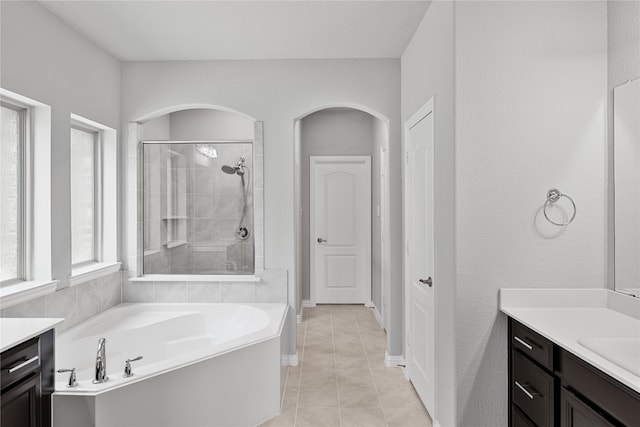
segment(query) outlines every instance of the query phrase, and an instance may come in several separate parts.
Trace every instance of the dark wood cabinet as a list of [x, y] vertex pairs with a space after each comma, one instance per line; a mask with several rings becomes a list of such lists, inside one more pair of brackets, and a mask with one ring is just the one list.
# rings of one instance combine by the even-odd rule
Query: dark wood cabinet
[[15, 427], [51, 427], [51, 395], [54, 389], [54, 333], [52, 329], [38, 336], [5, 351], [0, 354], [1, 384], [2, 388], [0, 398], [0, 425]]
[[561, 416], [560, 423], [560, 427], [614, 427], [615, 425], [610, 422], [572, 393], [565, 388], [561, 388], [560, 407]]
[[640, 394], [616, 380], [518, 322], [510, 318], [508, 326], [509, 334], [509, 426], [545, 427], [547, 426], [578, 427], [623, 426], [636, 427], [640, 426]]

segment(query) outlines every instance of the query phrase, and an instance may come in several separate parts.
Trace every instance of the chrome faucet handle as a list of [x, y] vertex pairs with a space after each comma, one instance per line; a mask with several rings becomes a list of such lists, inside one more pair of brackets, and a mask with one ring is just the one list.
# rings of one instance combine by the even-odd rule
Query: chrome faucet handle
[[133, 376], [134, 374], [132, 371], [131, 362], [139, 361], [139, 360], [143, 359], [143, 356], [138, 356], [136, 357], [131, 359], [127, 359], [126, 362], [123, 377], [126, 378]]
[[79, 386], [78, 385], [78, 383], [76, 379], [76, 372], [75, 368], [68, 369], [64, 368], [66, 369], [58, 369], [57, 372], [60, 373], [70, 372], [69, 380], [68, 381], [67, 388], [71, 388]]

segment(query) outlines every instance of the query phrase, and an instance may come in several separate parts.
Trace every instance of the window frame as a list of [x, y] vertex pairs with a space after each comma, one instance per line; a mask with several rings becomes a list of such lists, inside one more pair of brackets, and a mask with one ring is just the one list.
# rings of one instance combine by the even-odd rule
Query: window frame
[[[93, 179], [93, 239], [92, 258], [71, 264], [72, 271], [80, 269], [102, 262], [103, 256], [102, 250], [103, 234], [103, 178], [103, 130], [76, 119], [72, 119], [70, 124], [69, 143], [71, 143], [71, 129], [93, 134]], [[73, 261], [73, 245], [71, 245], [71, 258]], [[71, 180], [70, 182], [70, 192], [71, 190]], [[70, 206], [72, 210], [74, 206]], [[71, 240], [73, 243], [73, 236]]]
[[30, 242], [30, 205], [29, 200], [32, 195], [29, 189], [30, 182], [29, 175], [31, 169], [30, 160], [31, 145], [30, 130], [30, 106], [24, 104], [13, 99], [3, 97], [0, 101], [1, 106], [12, 110], [18, 113], [19, 127], [18, 156], [18, 210], [17, 214], [18, 220], [18, 246], [17, 251], [18, 255], [17, 266], [17, 273], [16, 277], [0, 281], [0, 287], [8, 286], [31, 279], [30, 268], [31, 261], [29, 256]]

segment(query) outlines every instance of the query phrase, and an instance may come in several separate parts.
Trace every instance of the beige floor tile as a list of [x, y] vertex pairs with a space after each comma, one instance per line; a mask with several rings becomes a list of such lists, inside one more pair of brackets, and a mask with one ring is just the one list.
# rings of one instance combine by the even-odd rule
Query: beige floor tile
[[367, 408], [340, 408], [341, 424], [342, 427], [385, 427], [386, 425], [384, 415], [380, 407], [374, 408], [369, 407]]
[[411, 408], [394, 408], [392, 409], [385, 409], [385, 413], [388, 424], [389, 427], [432, 427], [432, 420], [425, 411]]
[[299, 386], [293, 386], [291, 387], [286, 387], [282, 404], [283, 409], [288, 408], [286, 409], [293, 407], [294, 409], [297, 405], [298, 394]]
[[318, 385], [304, 386], [300, 387], [298, 399], [298, 408], [303, 407], [338, 407], [338, 399], [337, 388], [335, 384], [325, 384], [323, 385]]
[[366, 355], [364, 347], [360, 341], [336, 341], [334, 345], [334, 350], [336, 354], [362, 355]]
[[378, 392], [382, 406], [385, 411], [391, 408], [411, 408], [425, 410], [418, 396], [410, 383], [408, 383], [404, 386], [378, 386]]
[[380, 404], [377, 391], [374, 385], [352, 384], [340, 384], [338, 388], [340, 407], [345, 408], [380, 407]]
[[349, 354], [337, 353], [335, 356], [336, 370], [343, 370], [352, 368], [355, 369], [366, 369], [368, 366], [368, 360], [363, 353], [359, 354]]
[[296, 421], [296, 427], [336, 427], [340, 426], [340, 413], [338, 407], [329, 408], [307, 407], [300, 407], [297, 412]]
[[335, 342], [343, 341], [352, 342], [361, 342], [361, 338], [359, 334], [356, 330], [349, 329], [347, 330], [334, 330], [333, 334], [333, 338]]
[[305, 369], [301, 374], [300, 381], [300, 385], [305, 386], [313, 385], [332, 384], [336, 384], [337, 380], [337, 375], [335, 369]]
[[328, 353], [312, 354], [314, 353], [306, 354], [306, 352], [303, 356], [302, 365], [302, 370], [309, 369], [335, 369], [335, 357], [333, 353], [327, 354]]
[[370, 368], [373, 369], [386, 369], [388, 368], [385, 362], [385, 354], [383, 353], [371, 353], [366, 356], [369, 363]]
[[294, 406], [293, 408], [283, 409], [280, 415], [260, 425], [260, 427], [295, 427], [296, 409]]
[[386, 343], [384, 342], [372, 341], [366, 341], [368, 342], [363, 342], [363, 345], [367, 353], [375, 354], [376, 353], [383, 353], [386, 349]]
[[333, 341], [322, 341], [318, 342], [312, 342], [304, 344], [304, 351], [308, 353], [334, 353], [334, 346]]
[[300, 382], [301, 366], [296, 366], [298, 367], [288, 367], [287, 381], [286, 385], [289, 386], [298, 386]]
[[408, 382], [401, 370], [398, 368], [386, 368], [384, 369], [373, 369], [372, 371], [375, 383], [380, 386], [406, 386]]
[[345, 369], [343, 370], [339, 370], [337, 376], [339, 385], [345, 385], [349, 384], [356, 385], [375, 385], [370, 369]]

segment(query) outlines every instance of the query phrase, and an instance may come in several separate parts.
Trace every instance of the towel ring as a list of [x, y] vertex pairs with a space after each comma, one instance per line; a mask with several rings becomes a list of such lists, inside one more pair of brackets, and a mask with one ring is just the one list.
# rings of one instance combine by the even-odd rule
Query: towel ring
[[[558, 226], [565, 226], [571, 223], [574, 219], [577, 211], [575, 203], [573, 199], [567, 195], [562, 193], [557, 189], [550, 189], [547, 193], [547, 199], [544, 204], [543, 212], [546, 219], [551, 223]], [[547, 211], [547, 207], [552, 204], [556, 203], [562, 197], [567, 198], [571, 203], [573, 207], [573, 213], [567, 221], [563, 223], [558, 223], [554, 221], [548, 216]]]

